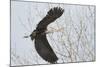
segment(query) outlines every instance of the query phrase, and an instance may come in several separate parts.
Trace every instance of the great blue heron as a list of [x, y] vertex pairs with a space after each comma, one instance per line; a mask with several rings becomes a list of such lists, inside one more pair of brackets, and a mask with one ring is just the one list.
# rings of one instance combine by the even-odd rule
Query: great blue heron
[[[65, 10], [60, 7], [53, 7], [55, 8], [51, 8], [48, 12], [46, 16], [41, 20], [34, 31], [30, 34], [31, 40], [34, 40], [35, 38], [35, 47], [37, 52], [44, 60], [49, 62], [52, 63], [56, 63], [58, 59], [58, 58], [49, 44], [49, 43], [46, 36], [47, 26], [58, 18], [63, 14], [64, 11]], [[28, 37], [26, 36], [25, 36], [26, 38]]]

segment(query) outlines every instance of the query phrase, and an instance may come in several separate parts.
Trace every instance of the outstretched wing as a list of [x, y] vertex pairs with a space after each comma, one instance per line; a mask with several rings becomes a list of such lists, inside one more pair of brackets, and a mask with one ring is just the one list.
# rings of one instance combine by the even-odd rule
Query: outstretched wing
[[51, 63], [55, 63], [58, 59], [56, 55], [48, 42], [47, 38], [46, 37], [46, 33], [43, 33], [46, 29], [48, 25], [49, 24], [54, 21], [62, 15], [64, 11], [62, 8], [58, 7], [53, 7], [55, 8], [50, 9], [47, 14], [40, 22], [37, 26], [36, 31], [38, 31], [38, 32], [35, 37], [35, 46], [36, 50], [41, 57], [45, 60]]
[[58, 7], [53, 7], [55, 8], [50, 9], [47, 14], [40, 22], [37, 26], [36, 30], [38, 30], [42, 29], [46, 30], [46, 29], [48, 25], [49, 24], [56, 20], [58, 18], [63, 14], [64, 10], [62, 8]]
[[56, 55], [49, 44], [47, 38], [46, 39], [46, 34], [44, 33], [45, 34], [40, 34], [35, 37], [35, 46], [36, 50], [41, 57], [45, 60], [51, 63], [55, 63], [58, 59]]

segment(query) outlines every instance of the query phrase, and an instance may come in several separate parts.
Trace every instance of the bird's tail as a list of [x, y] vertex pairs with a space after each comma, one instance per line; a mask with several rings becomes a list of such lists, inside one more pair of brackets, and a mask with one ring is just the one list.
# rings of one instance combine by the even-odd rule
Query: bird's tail
[[48, 13], [49, 16], [56, 18], [59, 18], [63, 13], [64, 11], [65, 10], [60, 7], [55, 7], [51, 9], [50, 10]]

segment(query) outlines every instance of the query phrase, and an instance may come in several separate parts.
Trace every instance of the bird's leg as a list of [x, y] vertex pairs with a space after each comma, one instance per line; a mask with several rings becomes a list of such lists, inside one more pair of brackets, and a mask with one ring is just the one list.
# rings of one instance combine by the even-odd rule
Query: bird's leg
[[61, 32], [65, 29], [63, 27], [62, 28], [56, 29], [52, 28], [52, 30], [49, 30], [45, 32], [46, 34], [56, 32]]

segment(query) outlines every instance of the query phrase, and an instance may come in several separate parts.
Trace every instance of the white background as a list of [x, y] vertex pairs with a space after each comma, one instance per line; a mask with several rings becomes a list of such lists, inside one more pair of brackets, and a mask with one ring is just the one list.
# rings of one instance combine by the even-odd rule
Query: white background
[[[10, 1], [8, 0], [0, 0], [0, 67], [9, 67], [10, 60], [9, 56], [10, 58], [10, 53], [9, 55], [10, 51]], [[86, 67], [84, 66], [93, 67], [99, 67], [100, 53], [99, 55], [100, 51], [99, 53], [100, 49], [99, 40], [100, 35], [98, 34], [100, 34], [99, 30], [100, 26], [99, 27], [100, 22], [99, 24], [100, 10], [100, 4], [99, 0], [35, 0], [37, 1], [41, 1], [46, 2], [44, 1], [49, 2], [59, 2], [63, 3], [66, 2], [64, 3], [77, 4], [83, 4], [96, 5], [96, 37], [97, 35], [96, 40], [96, 47], [97, 45], [96, 52], [96, 62], [92, 62], [82, 63], [77, 63], [63, 64], [48, 65], [41, 65], [41, 67], [48, 67], [52, 66], [53, 67], [57, 66], [62, 67], [67, 67], [65, 66], [70, 67]]]

